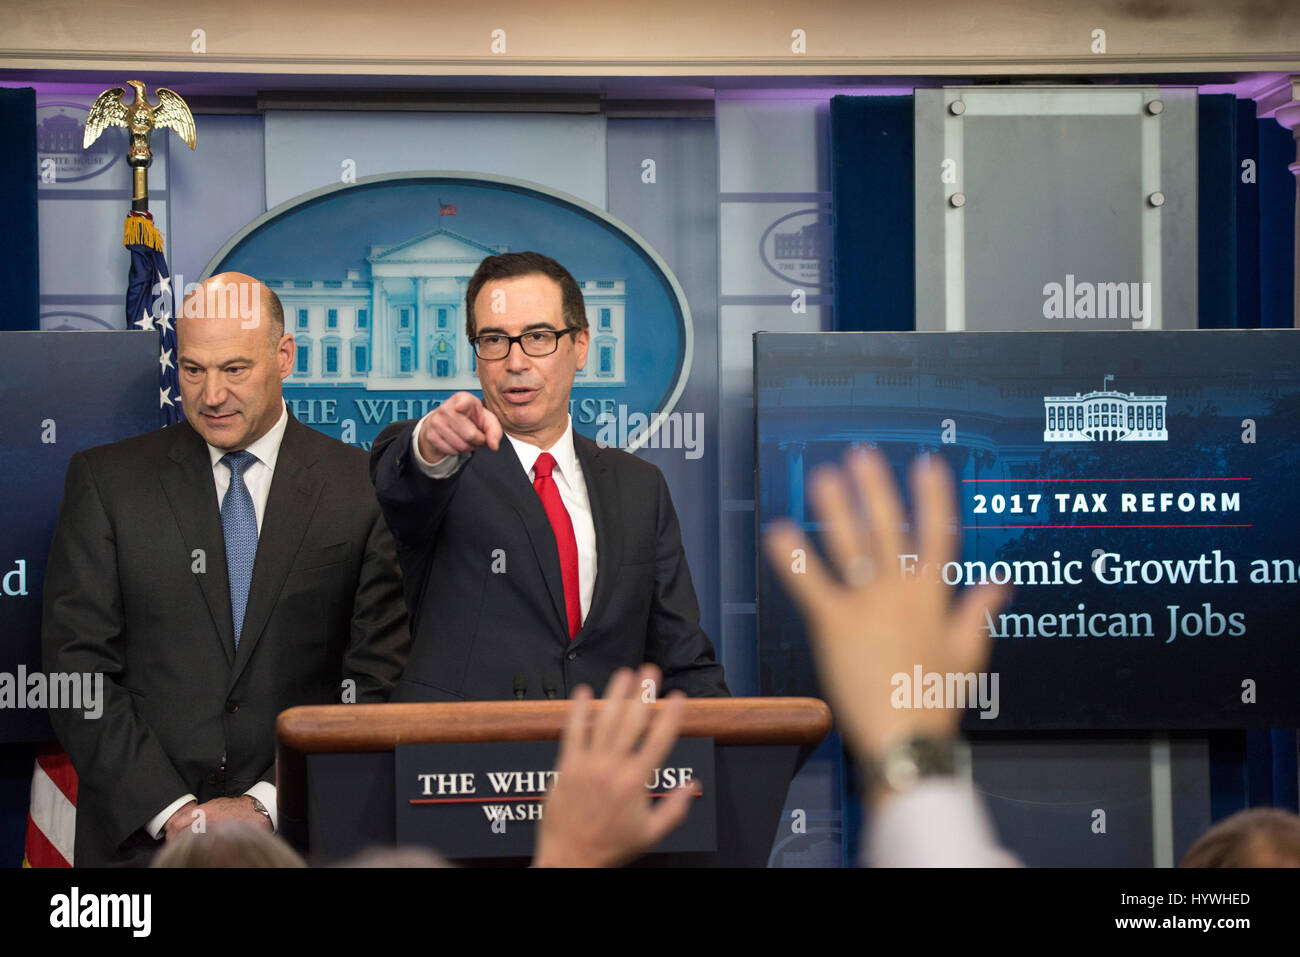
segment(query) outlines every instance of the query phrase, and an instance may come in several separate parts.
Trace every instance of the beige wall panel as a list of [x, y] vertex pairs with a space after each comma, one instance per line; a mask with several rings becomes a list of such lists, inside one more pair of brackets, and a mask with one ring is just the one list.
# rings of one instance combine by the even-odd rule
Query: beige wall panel
[[[1148, 66], [1170, 71], [1220, 69], [1300, 70], [1300, 5], [1288, 0], [1102, 0], [1086, 3], [1049, 0], [825, 0], [815, 3], [781, 0], [756, 5], [750, 0], [657, 0], [443, 3], [414, 0], [368, 4], [344, 0], [287, 3], [282, 0], [149, 0], [0, 0], [0, 68], [155, 69], [280, 73], [477, 74], [819, 74], [1108, 73]], [[1106, 30], [1106, 54], [1091, 53], [1094, 29]], [[805, 30], [806, 54], [792, 52], [792, 30]], [[494, 54], [492, 30], [505, 30], [505, 54]], [[204, 53], [194, 52], [194, 30], [204, 30]]]

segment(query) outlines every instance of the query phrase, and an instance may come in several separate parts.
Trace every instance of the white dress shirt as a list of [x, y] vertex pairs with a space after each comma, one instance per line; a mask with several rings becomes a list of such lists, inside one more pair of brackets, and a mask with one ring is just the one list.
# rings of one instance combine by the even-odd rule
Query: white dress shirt
[[[267, 433], [246, 448], [258, 460], [244, 469], [243, 478], [254, 505], [259, 536], [263, 525], [263, 520], [275, 467], [288, 420], [287, 406], [282, 406], [282, 413], [278, 421]], [[230, 485], [231, 471], [221, 460], [227, 451], [209, 445], [207, 447], [210, 457], [219, 509]], [[166, 823], [175, 812], [188, 803], [198, 799], [192, 793], [176, 799], [146, 825], [146, 830], [157, 839], [163, 836]], [[277, 823], [276, 787], [272, 783], [260, 781], [244, 792], [257, 798], [269, 811], [273, 828]]]
[[905, 793], [888, 796], [870, 811], [868, 827], [863, 831], [863, 855], [865, 865], [875, 867], [1019, 867], [1020, 861], [998, 843], [982, 802], [970, 785], [955, 778], [932, 778], [920, 782]]
[[[588, 491], [580, 463], [575, 452], [571, 417], [568, 417], [565, 431], [552, 447], [545, 450], [509, 435], [505, 436], [511, 443], [530, 484], [536, 479], [533, 471], [536, 460], [543, 451], [549, 452], [555, 460], [552, 477], [572, 523], [578, 551], [580, 604], [582, 619], [585, 624], [591, 606], [597, 567], [596, 538]], [[419, 439], [427, 414], [417, 425], [413, 432], [412, 445], [414, 458], [421, 471], [430, 478], [445, 479], [456, 473], [469, 457], [470, 453], [446, 457], [430, 465], [419, 452]]]

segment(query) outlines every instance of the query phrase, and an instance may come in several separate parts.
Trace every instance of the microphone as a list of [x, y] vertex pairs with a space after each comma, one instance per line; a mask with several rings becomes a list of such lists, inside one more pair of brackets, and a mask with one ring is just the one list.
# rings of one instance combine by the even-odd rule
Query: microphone
[[527, 684], [525, 676], [521, 675], [515, 675], [513, 681], [513, 693], [515, 698], [519, 700], [525, 700], [527, 689]]
[[548, 677], [543, 680], [543, 694], [548, 699], [554, 699], [558, 697], [558, 690], [553, 678]]

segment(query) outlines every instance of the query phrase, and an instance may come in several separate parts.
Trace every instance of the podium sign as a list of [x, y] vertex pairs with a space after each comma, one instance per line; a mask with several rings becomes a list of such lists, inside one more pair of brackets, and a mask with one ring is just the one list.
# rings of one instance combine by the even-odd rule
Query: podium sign
[[[399, 845], [426, 845], [451, 858], [527, 857], [533, 853], [537, 825], [544, 812], [542, 800], [554, 781], [558, 745], [553, 741], [477, 743], [437, 743], [398, 745], [395, 749], [396, 838]], [[684, 781], [698, 781], [703, 793], [693, 801], [686, 820], [660, 843], [652, 852], [711, 852], [717, 850], [714, 745], [712, 739], [680, 739], [670, 754], [646, 782], [647, 795], [657, 799]]]

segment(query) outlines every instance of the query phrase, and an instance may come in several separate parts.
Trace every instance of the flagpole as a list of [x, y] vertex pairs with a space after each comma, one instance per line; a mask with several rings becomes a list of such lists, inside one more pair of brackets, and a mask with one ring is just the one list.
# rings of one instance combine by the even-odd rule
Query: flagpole
[[125, 300], [126, 328], [156, 331], [159, 341], [159, 417], [161, 426], [173, 425], [184, 418], [176, 366], [177, 346], [173, 318], [180, 290], [173, 290], [165, 258], [163, 236], [154, 223], [148, 205], [148, 171], [153, 159], [150, 138], [154, 129], [173, 129], [192, 150], [197, 145], [193, 114], [180, 96], [167, 88], [158, 88], [156, 105], [149, 102], [143, 82], [133, 80], [126, 83], [136, 91], [131, 103], [123, 103], [124, 87], [115, 87], [100, 93], [88, 112], [82, 146], [88, 149], [109, 126], [121, 126], [129, 131], [128, 161], [133, 175], [132, 205], [124, 221], [123, 244], [131, 254]]

